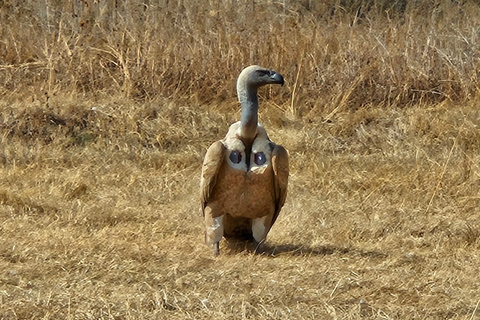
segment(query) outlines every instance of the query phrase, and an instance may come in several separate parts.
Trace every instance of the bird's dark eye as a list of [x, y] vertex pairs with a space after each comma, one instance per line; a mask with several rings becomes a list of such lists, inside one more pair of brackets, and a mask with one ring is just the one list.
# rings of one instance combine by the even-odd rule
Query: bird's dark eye
[[235, 150], [230, 153], [229, 159], [230, 159], [232, 163], [236, 164], [240, 163], [242, 159], [242, 155], [240, 151]]
[[261, 165], [265, 164], [266, 160], [266, 157], [264, 153], [263, 152], [259, 152], [254, 155], [254, 161], [257, 165]]

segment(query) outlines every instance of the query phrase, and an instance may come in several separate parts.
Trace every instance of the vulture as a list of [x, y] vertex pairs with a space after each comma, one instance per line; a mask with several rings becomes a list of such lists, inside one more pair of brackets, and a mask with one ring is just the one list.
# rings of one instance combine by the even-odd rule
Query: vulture
[[240, 74], [237, 81], [237, 92], [239, 101], [241, 105], [241, 120], [231, 125], [225, 138], [214, 143], [208, 148], [203, 163], [200, 182], [202, 210], [206, 228], [205, 241], [208, 245], [213, 245], [215, 257], [220, 254], [219, 243], [222, 237], [243, 240], [253, 240], [258, 244], [263, 242], [277, 218], [286, 198], [289, 171], [288, 162], [288, 154], [284, 147], [276, 144], [270, 140], [264, 127], [258, 123], [258, 100], [257, 91], [259, 87], [270, 84], [284, 84], [283, 76], [277, 72], [253, 65], [244, 69]]

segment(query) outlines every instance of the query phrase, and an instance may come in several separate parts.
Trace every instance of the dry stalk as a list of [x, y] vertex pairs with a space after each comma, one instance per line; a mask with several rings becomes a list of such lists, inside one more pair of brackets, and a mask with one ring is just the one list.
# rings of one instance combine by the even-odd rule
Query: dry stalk
[[427, 215], [435, 197], [440, 187], [440, 185], [446, 172], [451, 156], [456, 145], [457, 140], [460, 133], [459, 133], [455, 139], [449, 152], [447, 159], [446, 159], [443, 167], [442, 172], [438, 180], [436, 185], [429, 202], [425, 211], [425, 215]]
[[304, 55], [302, 54], [300, 58], [300, 62], [299, 62], [294, 84], [291, 96], [290, 111], [291, 115], [294, 117], [298, 116], [297, 115], [297, 111], [295, 107], [295, 102], [297, 86], [299, 81], [300, 74], [301, 72]]

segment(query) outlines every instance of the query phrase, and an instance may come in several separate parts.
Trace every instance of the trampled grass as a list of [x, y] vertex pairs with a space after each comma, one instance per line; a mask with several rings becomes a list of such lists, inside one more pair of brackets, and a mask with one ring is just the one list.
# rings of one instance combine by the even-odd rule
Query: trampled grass
[[[478, 281], [480, 238], [479, 191], [480, 181], [478, 87], [480, 14], [475, 2], [357, 2], [353, 1], [217, 2], [81, 2], [46, 1], [42, 3], [13, 1], [1, 4], [0, 83], [0, 319], [458, 319], [480, 319]], [[204, 242], [198, 190], [201, 163], [207, 147], [225, 134], [229, 124], [239, 118], [233, 83], [243, 66], [256, 63], [281, 71], [288, 83], [282, 88], [261, 90], [260, 118], [273, 140], [285, 146], [290, 153], [291, 173], [287, 201], [260, 254], [222, 243], [222, 255], [216, 259]]]

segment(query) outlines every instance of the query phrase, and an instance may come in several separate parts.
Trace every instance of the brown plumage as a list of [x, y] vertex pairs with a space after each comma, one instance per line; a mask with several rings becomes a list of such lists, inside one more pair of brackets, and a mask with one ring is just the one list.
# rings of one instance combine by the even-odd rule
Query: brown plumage
[[263, 241], [276, 220], [281, 209], [285, 202], [288, 182], [288, 153], [283, 147], [272, 142], [269, 138], [263, 126], [258, 124], [258, 108], [257, 91], [258, 87], [268, 84], [283, 84], [283, 77], [276, 72], [257, 66], [251, 66], [244, 69], [237, 80], [237, 91], [242, 107], [242, 116], [240, 121], [231, 125], [225, 138], [212, 144], [207, 151], [203, 164], [201, 179], [201, 199], [206, 228], [206, 244], [214, 244], [214, 254], [219, 255], [219, 242], [223, 236], [231, 238], [248, 239], [252, 238], [259, 243]]

